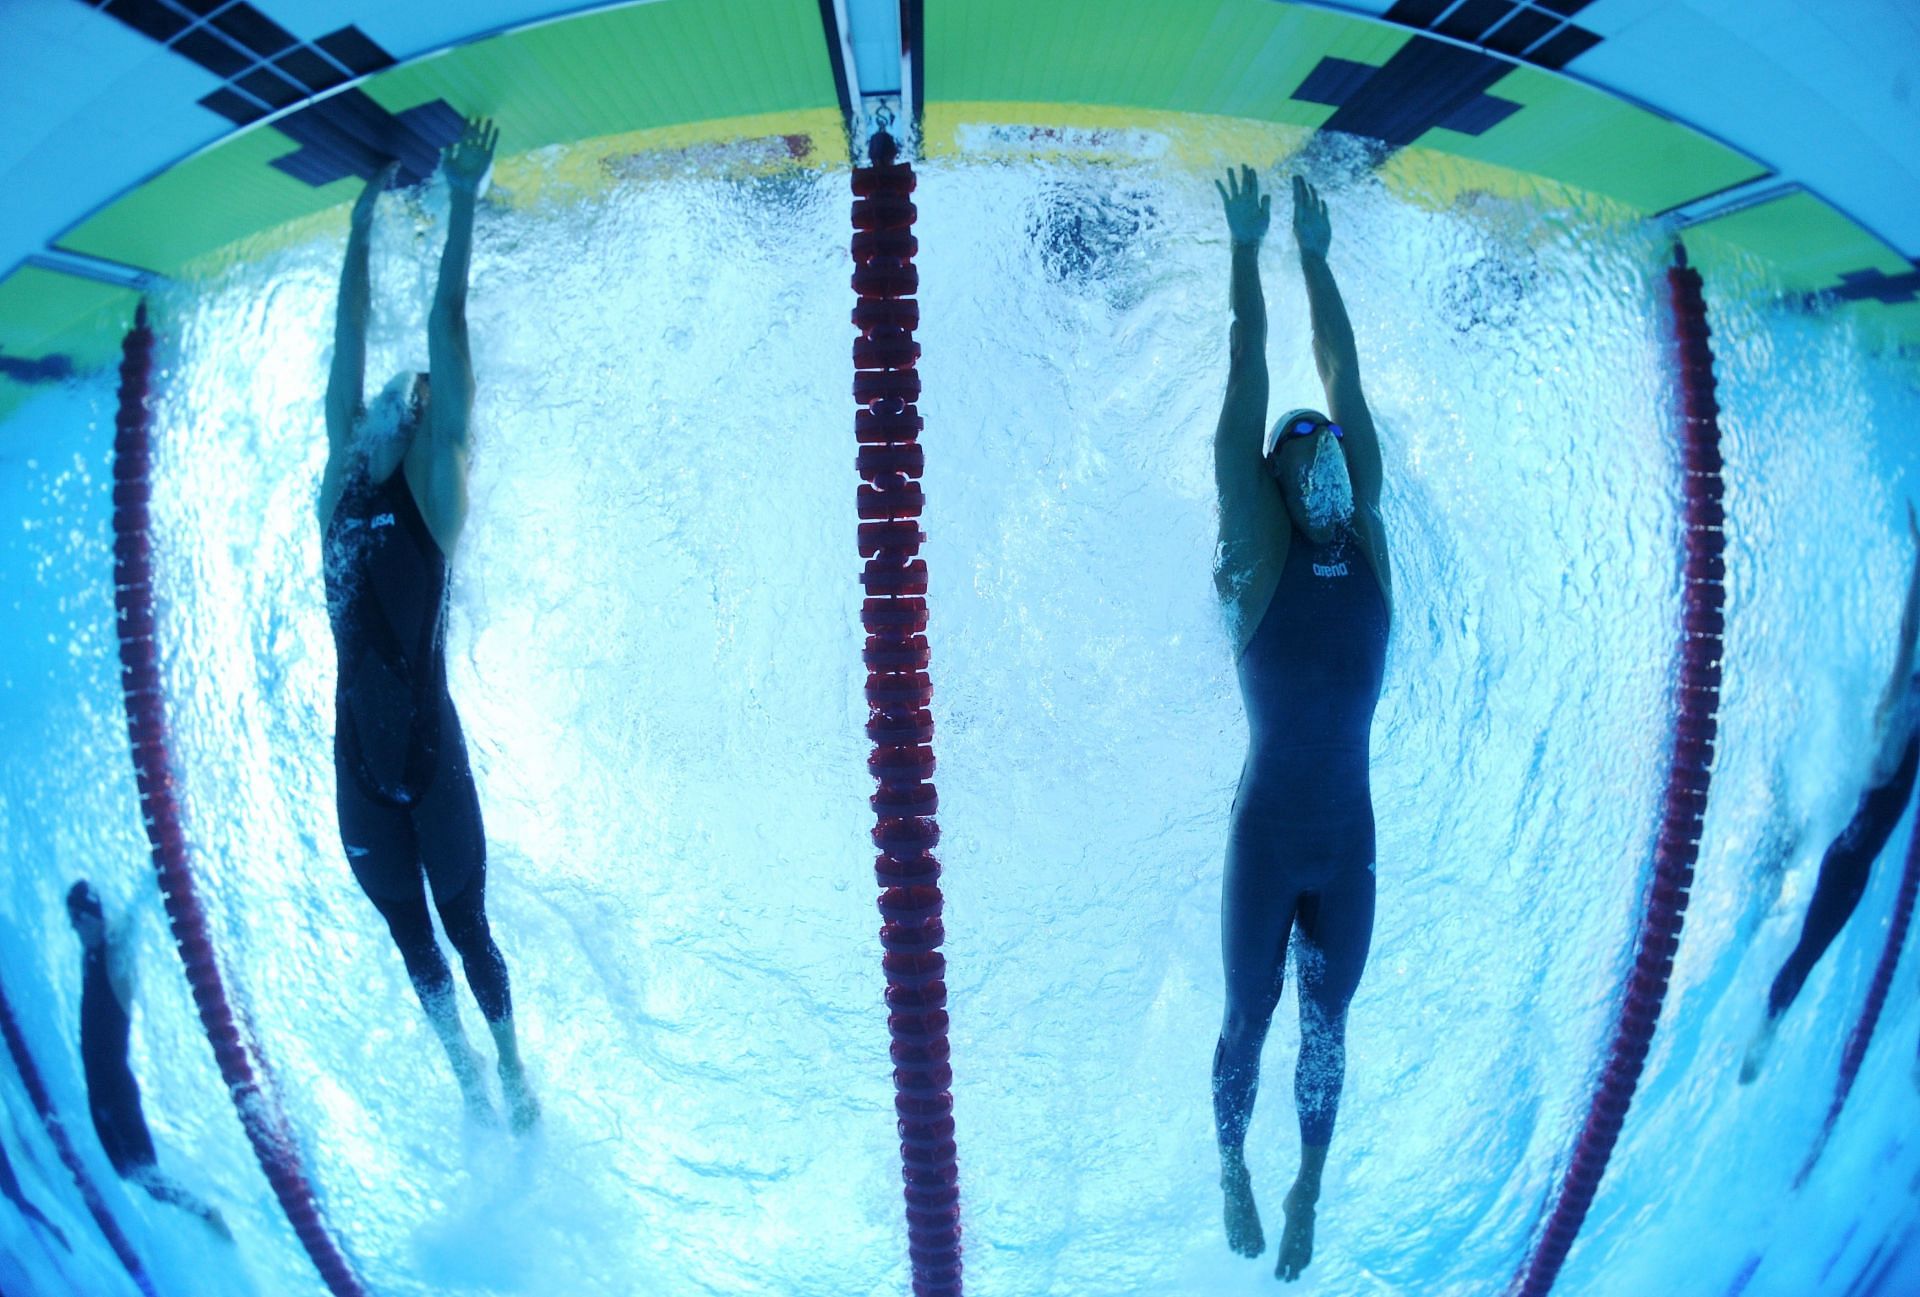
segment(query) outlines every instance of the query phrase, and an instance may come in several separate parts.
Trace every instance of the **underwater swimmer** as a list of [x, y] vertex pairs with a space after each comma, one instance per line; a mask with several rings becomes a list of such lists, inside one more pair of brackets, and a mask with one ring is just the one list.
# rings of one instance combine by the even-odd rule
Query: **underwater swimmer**
[[1222, 904], [1226, 1007], [1211, 1074], [1228, 1244], [1239, 1255], [1258, 1256], [1266, 1246], [1243, 1150], [1257, 1089], [1261, 1049], [1281, 995], [1288, 945], [1295, 931], [1302, 1037], [1294, 1084], [1302, 1147], [1299, 1171], [1287, 1199], [1275, 1275], [1291, 1282], [1311, 1261], [1315, 1212], [1343, 1082], [1347, 1009], [1366, 963], [1374, 918], [1374, 818], [1369, 787], [1370, 726], [1381, 686], [1390, 617], [1388, 551], [1378, 509], [1383, 467], [1375, 428], [1362, 391], [1353, 332], [1326, 258], [1332, 233], [1325, 203], [1303, 178], [1293, 180], [1293, 226], [1310, 309], [1316, 362], [1331, 416], [1298, 408], [1267, 428], [1266, 318], [1257, 262], [1270, 213], [1250, 167], [1219, 187], [1232, 239], [1232, 324], [1227, 392], [1214, 443], [1221, 533], [1215, 578], [1234, 630], [1250, 744], [1231, 815]]
[[[1875, 712], [1876, 751], [1868, 782], [1845, 829], [1827, 848], [1799, 940], [1771, 984], [1765, 1017], [1743, 1060], [1739, 1080], [1747, 1085], [1756, 1079], [1772, 1046], [1780, 1022], [1800, 992], [1809, 974], [1853, 914], [1867, 886], [1871, 868], [1891, 836], [1911, 798], [1920, 761], [1920, 733], [1916, 729], [1916, 708], [1920, 706], [1920, 685], [1913, 673], [1916, 639], [1920, 634], [1920, 527], [1909, 504], [1909, 531], [1917, 550], [1903, 614], [1896, 660]], [[1915, 1080], [1920, 1085], [1920, 1060], [1916, 1061]]]
[[145, 1118], [139, 1086], [129, 1064], [131, 1016], [135, 985], [131, 939], [123, 930], [109, 930], [97, 891], [84, 879], [73, 883], [66, 900], [69, 918], [83, 949], [80, 1044], [91, 1118], [103, 1151], [116, 1174], [146, 1191], [153, 1198], [192, 1213], [229, 1242], [232, 1236], [220, 1212], [158, 1170], [157, 1153]]
[[329, 614], [338, 657], [334, 754], [339, 822], [346, 855], [357, 882], [384, 918], [433, 1029], [445, 1049], [470, 1114], [490, 1114], [478, 1057], [458, 1021], [450, 970], [433, 933], [423, 880], [497, 1046], [499, 1076], [515, 1130], [531, 1129], [540, 1115], [518, 1050], [506, 964], [491, 934], [485, 910], [486, 846], [481, 813], [462, 729], [448, 690], [444, 645], [449, 565], [467, 514], [466, 478], [474, 387], [465, 311], [475, 205], [499, 137], [490, 122], [473, 121], [441, 159], [451, 194], [449, 229], [429, 321], [429, 373], [401, 373], [369, 404], [363, 398], [370, 283], [367, 246], [377, 198], [398, 167], [391, 164], [371, 180], [353, 208], [326, 401], [329, 455], [318, 500]]

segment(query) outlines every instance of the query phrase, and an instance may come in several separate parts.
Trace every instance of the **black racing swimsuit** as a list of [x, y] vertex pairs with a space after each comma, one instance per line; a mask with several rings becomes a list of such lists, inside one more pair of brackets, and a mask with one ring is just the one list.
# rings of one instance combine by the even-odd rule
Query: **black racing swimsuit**
[[1351, 534], [1320, 545], [1295, 529], [1278, 586], [1260, 624], [1237, 663], [1249, 727], [1249, 746], [1233, 813], [1232, 837], [1306, 886], [1346, 866], [1371, 867], [1375, 858], [1375, 826], [1369, 775], [1371, 725], [1382, 685], [1389, 613], [1380, 583]]
[[336, 755], [342, 777], [352, 777], [369, 797], [389, 805], [412, 805], [431, 782], [439, 761], [443, 705], [448, 699], [444, 653], [447, 562], [417, 506], [402, 467], [378, 484], [361, 467], [349, 482], [329, 523], [325, 538], [327, 597], [338, 660]]
[[138, 1084], [128, 1064], [130, 1017], [110, 982], [104, 946], [96, 946], [84, 955], [81, 1013], [81, 1051], [91, 1117], [105, 1154], [116, 1173], [124, 1177], [141, 1168], [156, 1164], [156, 1152], [144, 1117]]

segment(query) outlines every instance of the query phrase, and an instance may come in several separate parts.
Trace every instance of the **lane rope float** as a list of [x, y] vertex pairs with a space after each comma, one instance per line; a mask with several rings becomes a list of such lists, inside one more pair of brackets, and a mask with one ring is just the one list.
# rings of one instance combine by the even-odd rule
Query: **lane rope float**
[[111, 1213], [68, 1135], [28, 1046], [4, 987], [0, 985], [0, 1031], [31, 1103], [60, 1159], [72, 1177], [86, 1207], [139, 1291], [147, 1297], [157, 1297], [157, 1291], [135, 1250]]
[[938, 842], [927, 626], [928, 565], [919, 555], [923, 505], [919, 359], [914, 187], [912, 164], [897, 161], [897, 143], [884, 129], [869, 142], [871, 165], [852, 169], [853, 323], [860, 333], [853, 343], [859, 551], [866, 562], [861, 575], [870, 771], [877, 785], [871, 800], [888, 1019], [914, 1297], [962, 1297], [960, 1206], [950, 1064], [940, 863], [932, 851]]
[[1530, 1256], [1509, 1290], [1513, 1297], [1547, 1297], [1587, 1215], [1618, 1139], [1641, 1077], [1668, 988], [1695, 869], [1711, 778], [1723, 660], [1725, 553], [1724, 483], [1712, 349], [1700, 274], [1688, 264], [1684, 247], [1676, 242], [1674, 262], [1667, 276], [1682, 418], [1684, 581], [1676, 711], [1662, 818], [1634, 961], [1607, 1057], [1555, 1199]]
[[154, 338], [143, 301], [123, 347], [113, 461], [114, 586], [122, 688], [141, 811], [168, 921], [206, 1035], [254, 1153], [294, 1231], [334, 1297], [366, 1297], [366, 1292], [324, 1221], [291, 1130], [272, 1096], [255, 1077], [264, 1067], [257, 1042], [245, 1041], [236, 1023], [192, 871], [170, 750], [152, 581], [151, 500], [152, 436], [148, 406]]

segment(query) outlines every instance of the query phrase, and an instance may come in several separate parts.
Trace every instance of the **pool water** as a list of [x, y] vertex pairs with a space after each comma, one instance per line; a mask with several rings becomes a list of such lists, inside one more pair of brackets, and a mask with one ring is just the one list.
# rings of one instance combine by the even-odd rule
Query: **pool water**
[[[337, 1233], [379, 1294], [886, 1294], [907, 1277], [872, 895], [856, 564], [845, 170], [799, 166], [658, 174], [596, 193], [502, 194], [479, 217], [469, 312], [478, 380], [470, 519], [455, 569], [449, 661], [489, 829], [489, 903], [547, 1121], [530, 1142], [471, 1127], [389, 939], [340, 856], [330, 763], [333, 671], [313, 505], [341, 231], [241, 255], [212, 279], [161, 296], [155, 523], [175, 741], [197, 869], [226, 965]], [[1202, 130], [1147, 157], [960, 153], [922, 167], [918, 194], [935, 705], [968, 1286], [979, 1294], [1268, 1292], [1273, 1262], [1232, 1258], [1221, 1236], [1207, 1076], [1221, 1009], [1218, 915], [1222, 846], [1245, 730], [1210, 570], [1215, 528], [1210, 441], [1226, 369], [1227, 241]], [[1373, 744], [1381, 893], [1370, 968], [1352, 1010], [1346, 1091], [1304, 1294], [1495, 1293], [1524, 1258], [1610, 1035], [1660, 811], [1678, 618], [1678, 491], [1660, 231], [1543, 199], [1424, 199], [1323, 158], [1334, 250], [1383, 441], [1397, 613]], [[1904, 964], [1852, 1100], [1811, 1182], [1792, 1192], [1883, 941], [1910, 826], [1902, 823], [1857, 915], [1809, 982], [1758, 1085], [1734, 1077], [1830, 840], [1861, 788], [1910, 563], [1903, 508], [1920, 387], [1837, 320], [1783, 307], [1759, 266], [1709, 272], [1730, 511], [1728, 659], [1713, 803], [1678, 965], [1641, 1092], [1558, 1293], [1894, 1293], [1916, 1283], [1915, 976]], [[0, 430], [0, 598], [11, 626], [0, 710], [0, 977], [107, 1201], [167, 1292], [321, 1293], [234, 1120], [164, 931], [129, 772], [112, 633], [108, 496], [112, 376], [47, 389]], [[143, 972], [132, 1055], [163, 1164], [227, 1213], [236, 1249], [114, 1181], [88, 1130], [75, 1040], [80, 966], [60, 899], [82, 873], [134, 918]], [[132, 1292], [12, 1082], [0, 1135], [29, 1193], [77, 1243], [71, 1254], [0, 1212], [0, 1285], [7, 1293]], [[381, 200], [369, 383], [421, 364], [443, 205], [430, 193]], [[1290, 993], [1276, 1020], [1248, 1152], [1272, 1240], [1298, 1149], [1288, 1083], [1298, 1037]], [[1264, 258], [1275, 410], [1321, 400], [1280, 202]]]

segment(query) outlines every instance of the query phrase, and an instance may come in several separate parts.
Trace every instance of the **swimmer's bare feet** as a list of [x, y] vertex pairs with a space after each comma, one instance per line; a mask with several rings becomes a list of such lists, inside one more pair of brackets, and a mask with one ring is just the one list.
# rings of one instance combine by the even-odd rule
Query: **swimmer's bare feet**
[[1750, 1044], [1742, 1063], [1739, 1079], [1741, 1085], [1751, 1084], [1759, 1075], [1774, 1041], [1779, 1019], [1769, 1015]]
[[477, 1076], [468, 1081], [462, 1081], [461, 1088], [464, 1113], [467, 1120], [479, 1127], [490, 1129], [497, 1128], [499, 1124], [499, 1117]]
[[525, 1072], [517, 1042], [517, 1036], [511, 1014], [489, 1023], [497, 1048], [498, 1072], [511, 1126], [516, 1134], [526, 1134], [539, 1124], [541, 1111]]
[[1314, 1228], [1317, 1200], [1317, 1185], [1297, 1182], [1286, 1198], [1284, 1206], [1286, 1223], [1278, 1253], [1275, 1276], [1286, 1282], [1292, 1282], [1300, 1278], [1312, 1259]]
[[523, 1069], [516, 1062], [510, 1066], [506, 1060], [502, 1060], [500, 1068], [503, 1096], [509, 1112], [512, 1130], [517, 1134], [526, 1134], [539, 1124], [541, 1113], [540, 1105], [531, 1090]]
[[1249, 1172], [1242, 1153], [1223, 1151], [1220, 1183], [1223, 1192], [1225, 1228], [1230, 1249], [1237, 1254], [1246, 1257], [1257, 1257], [1264, 1251], [1265, 1243]]

